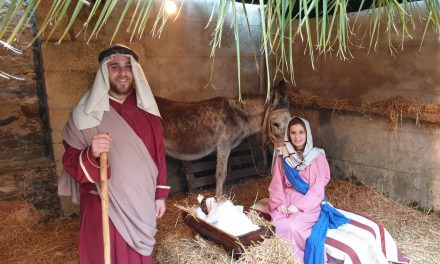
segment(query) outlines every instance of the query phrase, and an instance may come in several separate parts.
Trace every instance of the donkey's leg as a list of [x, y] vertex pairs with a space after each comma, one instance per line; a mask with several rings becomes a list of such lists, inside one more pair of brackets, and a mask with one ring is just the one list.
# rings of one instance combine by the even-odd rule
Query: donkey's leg
[[216, 196], [219, 197], [223, 194], [223, 186], [227, 175], [228, 161], [229, 156], [231, 151], [231, 146], [227, 145], [229, 144], [224, 144], [220, 141], [218, 145], [217, 146], [217, 156], [216, 173], [215, 178], [216, 176]]

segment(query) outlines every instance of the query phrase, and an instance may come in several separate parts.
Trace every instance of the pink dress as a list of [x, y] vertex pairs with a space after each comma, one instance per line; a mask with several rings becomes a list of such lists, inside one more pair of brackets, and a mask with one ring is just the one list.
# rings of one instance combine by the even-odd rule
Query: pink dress
[[[304, 195], [292, 188], [285, 175], [282, 160], [282, 156], [277, 156], [275, 162], [272, 176], [272, 180], [269, 187], [269, 196], [270, 200], [269, 207], [271, 217], [276, 229], [276, 233], [291, 244], [294, 253], [303, 261], [304, 255], [304, 251], [306, 239], [310, 236], [311, 230], [313, 226], [319, 218], [321, 210], [320, 204], [325, 195], [325, 187], [330, 179], [330, 172], [328, 163], [325, 154], [321, 153], [308, 167], [299, 172], [302, 179], [310, 185], [309, 191]], [[281, 213], [276, 208], [281, 204], [288, 206], [293, 205], [299, 209], [299, 212], [287, 216]]]

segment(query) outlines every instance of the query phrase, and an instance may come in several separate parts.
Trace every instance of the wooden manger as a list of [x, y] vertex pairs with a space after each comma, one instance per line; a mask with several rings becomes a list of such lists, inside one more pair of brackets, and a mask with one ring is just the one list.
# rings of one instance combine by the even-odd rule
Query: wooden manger
[[234, 236], [227, 233], [221, 230], [199, 218], [190, 214], [187, 212], [183, 211], [182, 216], [185, 223], [192, 228], [194, 232], [196, 232], [205, 238], [216, 243], [222, 247], [233, 255], [234, 259], [238, 259], [244, 251], [244, 247], [248, 247], [255, 243], [263, 241], [264, 239], [272, 236], [273, 234], [272, 228], [262, 226], [258, 229], [254, 231], [238, 236]]

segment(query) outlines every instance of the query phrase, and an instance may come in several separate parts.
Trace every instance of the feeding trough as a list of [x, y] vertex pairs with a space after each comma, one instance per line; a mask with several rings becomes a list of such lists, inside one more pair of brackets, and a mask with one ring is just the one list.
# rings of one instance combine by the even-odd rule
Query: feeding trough
[[[185, 223], [189, 226], [196, 232], [205, 238], [214, 242], [220, 245], [227, 251], [231, 253], [235, 259], [238, 259], [244, 251], [244, 247], [247, 247], [255, 243], [261, 242], [266, 238], [273, 236], [273, 228], [264, 226], [260, 226], [257, 230], [249, 232], [239, 236], [234, 236], [220, 229], [198, 217], [187, 212], [183, 210], [182, 216]], [[246, 209], [246, 211], [253, 210], [251, 209]]]

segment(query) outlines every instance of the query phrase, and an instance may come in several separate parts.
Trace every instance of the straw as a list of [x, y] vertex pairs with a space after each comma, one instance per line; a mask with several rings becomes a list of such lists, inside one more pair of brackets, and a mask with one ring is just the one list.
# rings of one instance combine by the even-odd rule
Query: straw
[[[376, 190], [365, 186], [358, 185], [350, 181], [342, 181], [332, 180], [327, 187], [326, 193], [330, 203], [337, 207], [365, 214], [384, 225], [396, 241], [403, 254], [412, 259], [414, 263], [435, 264], [440, 262], [440, 218], [438, 213], [421, 211], [398, 203], [386, 197]], [[288, 248], [275, 241], [276, 237], [264, 240], [261, 244], [246, 249], [241, 259], [233, 260], [230, 254], [214, 243], [195, 235], [191, 229], [185, 224], [180, 216], [182, 211], [174, 203], [184, 207], [196, 202], [197, 194], [180, 194], [167, 200], [167, 210], [163, 218], [158, 220], [158, 232], [156, 236], [157, 242], [153, 254], [156, 263], [264, 263], [264, 257], [272, 260], [273, 256], [277, 257], [286, 256], [291, 253]], [[0, 259], [6, 263], [78, 263], [77, 252], [79, 233], [79, 219], [64, 218], [47, 224], [36, 224], [30, 221], [21, 223], [12, 217], [0, 218]], [[250, 206], [257, 200], [268, 197], [268, 186], [271, 178], [267, 177], [262, 179], [249, 179], [241, 183], [227, 187], [226, 195], [234, 198], [234, 204]], [[214, 195], [215, 190], [204, 190], [199, 192], [206, 197]], [[280, 250], [268, 252], [265, 248], [267, 244]], [[271, 263], [282, 263], [280, 259]], [[277, 243], [277, 247], [270, 243]]]

